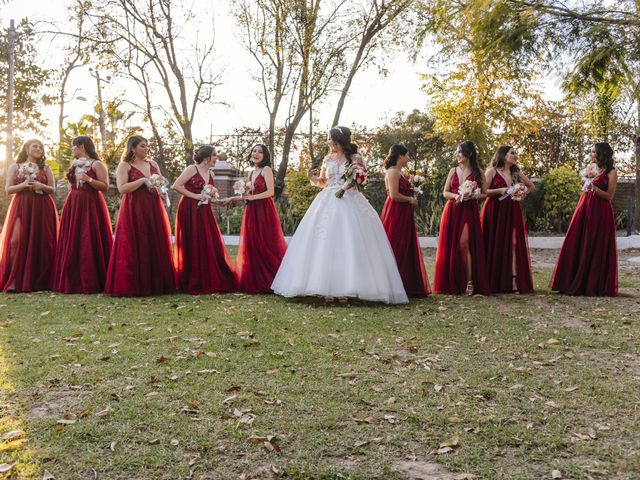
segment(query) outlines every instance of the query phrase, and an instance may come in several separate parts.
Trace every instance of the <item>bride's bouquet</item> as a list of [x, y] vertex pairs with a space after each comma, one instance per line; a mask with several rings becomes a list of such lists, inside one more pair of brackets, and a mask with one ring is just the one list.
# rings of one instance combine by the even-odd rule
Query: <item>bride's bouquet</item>
[[82, 173], [86, 173], [90, 170], [92, 161], [84, 158], [79, 159], [75, 159], [72, 163], [72, 167], [74, 168], [74, 175], [76, 179], [76, 187], [80, 187], [84, 182], [78, 178]]
[[516, 183], [511, 186], [507, 188], [505, 194], [500, 197], [499, 196], [499, 200], [503, 200], [510, 197], [515, 201], [522, 201], [524, 197], [528, 191], [527, 187], [521, 183]]
[[592, 188], [593, 181], [597, 176], [599, 172], [598, 166], [594, 163], [590, 163], [588, 166], [583, 169], [580, 173], [583, 182], [582, 187], [582, 192], [589, 192]]
[[171, 208], [170, 199], [168, 194], [169, 190], [168, 186], [169, 184], [166, 178], [161, 175], [157, 174], [152, 174], [147, 180], [147, 187], [151, 190], [155, 189], [165, 200], [167, 208]]
[[426, 177], [419, 175], [411, 175], [409, 180], [413, 191], [413, 196], [417, 198], [417, 196], [423, 194], [423, 189], [426, 184]]
[[233, 186], [233, 190], [236, 195], [244, 195], [250, 193], [251, 193], [253, 186], [250, 180], [244, 179], [246, 180], [239, 180], [235, 182]]
[[342, 188], [337, 191], [335, 195], [338, 198], [342, 198], [348, 188], [356, 188], [359, 192], [363, 189], [367, 182], [368, 178], [368, 174], [366, 168], [360, 164], [354, 162], [347, 167], [343, 177], [345, 183]]
[[200, 194], [204, 197], [198, 202], [197, 206], [206, 205], [212, 200], [216, 200], [219, 198], [219, 194], [218, 190], [215, 186], [211, 185], [205, 185], [202, 190]]
[[459, 195], [457, 199], [456, 198], [456, 203], [461, 203], [465, 198], [469, 198], [473, 195], [481, 195], [481, 190], [478, 186], [478, 182], [471, 180], [465, 180], [459, 187], [457, 192]]

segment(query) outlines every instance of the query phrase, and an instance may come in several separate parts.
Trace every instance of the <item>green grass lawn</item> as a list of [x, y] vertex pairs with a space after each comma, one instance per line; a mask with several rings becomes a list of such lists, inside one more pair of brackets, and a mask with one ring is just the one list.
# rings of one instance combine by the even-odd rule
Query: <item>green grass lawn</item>
[[565, 297], [546, 291], [550, 270], [539, 268], [534, 277], [539, 294], [528, 296], [460, 297], [436, 296], [395, 307], [358, 303], [326, 306], [313, 299], [291, 301], [272, 296], [216, 295], [125, 299], [45, 293], [0, 295], [0, 409], [1, 463], [14, 464], [6, 478], [42, 478], [45, 470], [58, 479], [232, 479], [247, 478], [332, 479], [385, 479], [418, 478], [432, 468], [443, 472], [439, 478], [530, 479], [551, 478], [554, 469], [568, 479], [636, 479], [640, 477], [640, 302], [638, 277], [621, 275], [622, 295], [615, 299]]

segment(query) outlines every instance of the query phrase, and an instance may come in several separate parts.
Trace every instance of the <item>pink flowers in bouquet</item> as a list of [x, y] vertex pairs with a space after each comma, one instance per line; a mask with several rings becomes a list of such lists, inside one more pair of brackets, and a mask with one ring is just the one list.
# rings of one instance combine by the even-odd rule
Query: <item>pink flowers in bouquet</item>
[[157, 174], [153, 174], [148, 178], [146, 183], [149, 190], [155, 189], [165, 200], [168, 209], [170, 206], [170, 199], [168, 193], [168, 181], [161, 175]]
[[233, 190], [236, 195], [244, 195], [252, 192], [253, 186], [250, 180], [244, 179], [246, 180], [239, 180], [235, 182], [233, 186]]
[[600, 172], [598, 166], [594, 163], [590, 163], [580, 172], [583, 182], [582, 191], [585, 192], [592, 190], [593, 180], [597, 177]]
[[503, 200], [510, 197], [515, 201], [522, 201], [528, 191], [527, 187], [521, 183], [516, 183], [511, 186], [507, 188], [505, 194], [500, 197], [499, 196], [499, 200]]
[[219, 197], [219, 193], [218, 190], [215, 186], [207, 184], [203, 188], [200, 194], [204, 197], [198, 202], [197, 206], [205, 205], [209, 203], [212, 199], [216, 201]]
[[458, 198], [456, 199], [456, 203], [460, 203], [465, 200], [470, 198], [472, 196], [476, 196], [481, 194], [481, 190], [478, 186], [477, 182], [473, 180], [466, 180], [458, 187]]
[[423, 189], [426, 184], [426, 177], [419, 175], [411, 175], [409, 179], [413, 193], [414, 197], [423, 194]]
[[368, 178], [368, 173], [366, 168], [361, 164], [353, 162], [347, 166], [346, 170], [343, 176], [345, 183], [342, 188], [335, 193], [336, 198], [342, 198], [348, 188], [355, 188], [359, 191], [363, 189], [367, 182]]

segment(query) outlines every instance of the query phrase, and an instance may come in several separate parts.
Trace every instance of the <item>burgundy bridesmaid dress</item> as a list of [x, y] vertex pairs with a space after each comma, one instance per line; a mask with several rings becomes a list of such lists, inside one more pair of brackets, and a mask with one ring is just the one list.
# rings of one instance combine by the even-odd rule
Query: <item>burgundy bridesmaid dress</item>
[[[478, 204], [477, 200], [469, 200], [459, 203], [454, 200], [448, 200], [442, 213], [436, 258], [434, 292], [441, 294], [460, 294], [466, 291], [467, 280], [465, 261], [461, 254], [459, 244], [461, 235], [466, 224], [468, 229], [469, 243], [469, 249], [472, 259], [472, 272], [474, 291], [476, 293], [488, 295], [490, 291], [487, 268], [485, 260], [484, 244], [480, 222]], [[450, 186], [450, 192], [457, 193], [460, 183], [456, 169], [451, 179]], [[473, 180], [473, 178], [469, 175], [466, 179]]]
[[[155, 189], [151, 190], [144, 185], [134, 191], [123, 195], [115, 231], [115, 239], [109, 263], [104, 293], [113, 296], [145, 296], [176, 293], [176, 280], [171, 258], [171, 233], [170, 224], [159, 194]], [[128, 183], [143, 178], [144, 174], [132, 164], [128, 174]], [[161, 174], [154, 165], [150, 165], [150, 174]]]
[[[618, 296], [618, 270], [615, 217], [611, 201], [598, 197], [591, 191], [582, 193], [565, 237], [551, 281], [551, 290], [571, 295], [602, 296]], [[606, 191], [608, 187], [608, 172], [603, 172], [592, 182], [595, 186]]]
[[[198, 206], [198, 200], [193, 199], [183, 196], [179, 203], [176, 216], [175, 229], [175, 243], [174, 258], [180, 291], [191, 294], [209, 294], [219, 292], [230, 292], [236, 290], [235, 273], [210, 204], [205, 204]], [[206, 182], [198, 171], [183, 186], [192, 193], [200, 194]], [[213, 178], [209, 175], [208, 184], [214, 186]]]
[[[486, 261], [489, 269], [490, 285], [492, 293], [513, 292], [513, 276], [516, 275], [517, 291], [523, 294], [533, 292], [533, 284], [526, 228], [520, 201], [514, 201], [511, 196], [499, 201], [500, 196], [491, 196], [485, 202], [481, 214], [481, 220], [486, 256]], [[508, 188], [507, 182], [500, 173], [496, 172], [489, 189]], [[512, 271], [514, 254], [512, 244], [513, 234], [515, 234], [515, 244], [516, 272]]]
[[[31, 292], [51, 289], [55, 258], [58, 223], [57, 209], [51, 195], [47, 193], [39, 193], [29, 190], [23, 190], [13, 196], [6, 217], [0, 240], [0, 291]], [[38, 170], [35, 180], [47, 184], [46, 170]], [[14, 245], [10, 244], [16, 228], [19, 232]], [[20, 183], [16, 172], [15, 184]]]
[[[246, 205], [242, 221], [236, 265], [239, 289], [246, 293], [272, 293], [271, 285], [286, 250], [286, 244], [273, 199], [269, 197], [264, 199], [249, 201]], [[265, 179], [260, 172], [254, 180], [252, 194], [258, 194], [267, 190]]]
[[[103, 194], [85, 182], [77, 187], [75, 173], [71, 171], [68, 176], [71, 187], [62, 211], [56, 257], [56, 262], [53, 285], [53, 290], [63, 293], [98, 293], [104, 290], [108, 264], [113, 242], [112, 228], [109, 212]], [[97, 179], [95, 172], [91, 168], [86, 174], [92, 178]]]
[[[407, 202], [396, 202], [388, 196], [382, 210], [381, 219], [393, 250], [399, 271], [407, 295], [411, 297], [423, 297], [430, 294], [430, 289], [422, 254], [415, 225], [413, 206]], [[414, 195], [409, 182], [402, 174], [399, 181], [399, 193], [408, 196]]]

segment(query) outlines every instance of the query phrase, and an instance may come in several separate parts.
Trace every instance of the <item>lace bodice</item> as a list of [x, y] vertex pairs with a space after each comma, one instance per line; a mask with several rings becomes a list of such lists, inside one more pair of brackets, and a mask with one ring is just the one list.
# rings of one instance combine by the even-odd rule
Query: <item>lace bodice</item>
[[326, 170], [327, 182], [327, 186], [332, 187], [339, 187], [343, 186], [344, 182], [343, 176], [346, 170], [345, 166], [343, 162], [332, 159], [324, 159], [324, 165]]

